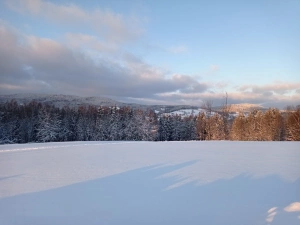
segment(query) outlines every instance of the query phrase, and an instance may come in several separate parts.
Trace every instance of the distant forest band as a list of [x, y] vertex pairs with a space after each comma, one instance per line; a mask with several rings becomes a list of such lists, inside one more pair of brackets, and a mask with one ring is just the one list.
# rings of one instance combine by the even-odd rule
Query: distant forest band
[[177, 141], [200, 140], [227, 140], [250, 141], [300, 141], [300, 107], [294, 108], [282, 113], [277, 109], [271, 108], [264, 112], [258, 110], [254, 110], [248, 114], [241, 113], [236, 117], [232, 118], [226, 110], [215, 113], [210, 112], [206, 113], [202, 112], [195, 116], [193, 115], [185, 117], [178, 115], [157, 115], [153, 110], [145, 110], [133, 109], [129, 107], [109, 107], [81, 106], [76, 109], [67, 107], [60, 108], [35, 102], [23, 105], [19, 105], [16, 101], [10, 101], [0, 106], [0, 144], [39, 142], [89, 141]]

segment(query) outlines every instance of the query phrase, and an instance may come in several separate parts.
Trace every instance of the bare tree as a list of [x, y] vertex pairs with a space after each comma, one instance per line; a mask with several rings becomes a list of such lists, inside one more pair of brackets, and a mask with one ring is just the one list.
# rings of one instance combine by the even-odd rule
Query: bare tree
[[300, 141], [300, 107], [297, 107], [297, 109], [289, 111], [288, 114], [286, 123], [287, 129], [287, 140], [296, 141]]
[[212, 130], [211, 132], [212, 126], [212, 120], [209, 120], [210, 117], [211, 119], [212, 113], [212, 108], [213, 102], [212, 100], [208, 100], [202, 104], [201, 108], [205, 109], [206, 113], [205, 112], [206, 116], [205, 131], [205, 140], [211, 140], [212, 138]]
[[206, 101], [201, 105], [201, 109], [202, 108], [206, 110], [206, 116], [209, 117], [210, 117], [212, 113], [212, 108], [213, 102], [212, 100], [208, 100]]
[[198, 138], [200, 140], [206, 140], [206, 134], [207, 136], [206, 129], [206, 121], [207, 123], [206, 117], [204, 113], [204, 112], [200, 113], [199, 113], [196, 119], [196, 126]]
[[230, 116], [230, 110], [231, 106], [229, 105], [228, 104], [228, 95], [226, 91], [225, 101], [224, 99], [224, 101], [221, 112], [223, 123], [222, 131], [223, 129], [225, 139], [227, 140], [229, 139], [230, 129], [230, 122], [229, 124]]

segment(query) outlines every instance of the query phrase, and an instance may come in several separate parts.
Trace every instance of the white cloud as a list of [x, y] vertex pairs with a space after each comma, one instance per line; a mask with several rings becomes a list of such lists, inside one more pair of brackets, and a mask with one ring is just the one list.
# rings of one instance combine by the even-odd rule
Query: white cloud
[[277, 207], [274, 207], [268, 210], [268, 215], [266, 219], [266, 222], [271, 223], [274, 219], [275, 215], [277, 214], [276, 209], [277, 211]]
[[284, 208], [284, 211], [289, 212], [300, 212], [300, 202], [295, 202], [293, 203], [292, 203]]
[[272, 207], [272, 208], [268, 210], [268, 214], [272, 213], [278, 208], [276, 207]]
[[96, 33], [107, 41], [119, 43], [137, 39], [135, 38], [144, 32], [140, 27], [140, 21], [136, 18], [131, 16], [129, 17], [106, 10], [99, 9], [99, 8], [89, 11], [83, 9], [74, 4], [57, 4], [41, 0], [7, 0], [6, 2], [9, 8], [18, 12], [45, 18], [49, 21], [61, 26], [65, 25], [74, 27], [87, 29], [88, 28], [96, 32]]
[[273, 93], [282, 95], [291, 93], [292, 91], [296, 91], [300, 86], [300, 82], [292, 82], [278, 81], [270, 84], [262, 85], [244, 85], [239, 87], [238, 90], [242, 92], [249, 92], [256, 93], [273, 92]]
[[[208, 100], [213, 100], [215, 106], [224, 104], [225, 89], [230, 87], [228, 82], [200, 82], [193, 76], [182, 74], [172, 73], [161, 68], [148, 64], [141, 58], [125, 50], [120, 43], [104, 39], [100, 36], [83, 33], [66, 33], [64, 39], [60, 42], [50, 39], [22, 34], [12, 27], [0, 20], [0, 81], [1, 85], [0, 93], [33, 92], [39, 92], [88, 95], [104, 95], [116, 98], [128, 99], [133, 101], [166, 104], [186, 104], [199, 105]], [[300, 83], [276, 82], [264, 86], [254, 85], [244, 85], [228, 92], [228, 104], [249, 102], [247, 103], [262, 104], [266, 107], [270, 106], [283, 108], [287, 105], [298, 105], [300, 101]], [[90, 18], [87, 12], [75, 6], [59, 6], [52, 3], [38, 0], [34, 1], [12, 1], [13, 4], [26, 4], [26, 12], [42, 14], [43, 4], [52, 4], [54, 8], [59, 7], [78, 18]], [[207, 70], [211, 73], [219, 72], [220, 68], [217, 64], [212, 64]], [[118, 17], [116, 13], [116, 22]]]

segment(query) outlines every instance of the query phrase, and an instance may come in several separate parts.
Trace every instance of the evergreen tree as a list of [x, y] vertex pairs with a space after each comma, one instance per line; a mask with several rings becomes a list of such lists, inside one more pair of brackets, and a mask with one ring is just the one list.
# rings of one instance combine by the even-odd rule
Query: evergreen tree
[[96, 140], [102, 141], [106, 141], [109, 140], [109, 135], [108, 131], [109, 123], [109, 108], [107, 107], [100, 106], [97, 112], [95, 132], [96, 132]]
[[111, 107], [111, 109], [109, 117], [109, 125], [108, 129], [109, 135], [109, 140], [113, 140], [112, 141], [116, 140], [120, 140], [119, 133], [119, 132], [121, 128], [119, 125], [120, 125], [120, 121], [119, 112], [118, 108], [115, 106], [113, 107]]
[[48, 110], [47, 107], [43, 107], [38, 116], [38, 121], [37, 134], [37, 138], [39, 142], [46, 142], [57, 141], [58, 139], [61, 128], [60, 125], [61, 125], [61, 121], [58, 114], [56, 113], [51, 113], [49, 108]]
[[206, 129], [206, 117], [204, 112], [200, 112], [202, 113], [199, 113], [196, 119], [196, 123], [197, 137], [200, 140], [206, 140], [206, 134], [207, 136]]
[[13, 101], [9, 102], [2, 107], [1, 106], [0, 119], [0, 143], [2, 144], [6, 144], [19, 143], [20, 141], [19, 131], [20, 125], [19, 117], [20, 115], [19, 111], [19, 107], [16, 101], [12, 100]]

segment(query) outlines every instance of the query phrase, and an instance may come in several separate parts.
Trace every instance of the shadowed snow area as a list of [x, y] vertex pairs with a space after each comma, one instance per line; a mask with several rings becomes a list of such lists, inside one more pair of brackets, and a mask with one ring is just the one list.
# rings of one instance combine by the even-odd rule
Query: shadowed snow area
[[212, 224], [251, 225], [270, 224], [274, 225], [285, 224], [293, 225], [300, 224], [300, 142], [197, 142], [193, 142], [85, 142], [7, 145], [0, 146], [0, 224], [9, 225], [21, 225], [26, 224], [35, 225], [44, 224], [72, 225], [91, 224], [119, 225], [128, 224], [133, 225], [148, 224], [164, 225], [168, 224], [177, 225]]

